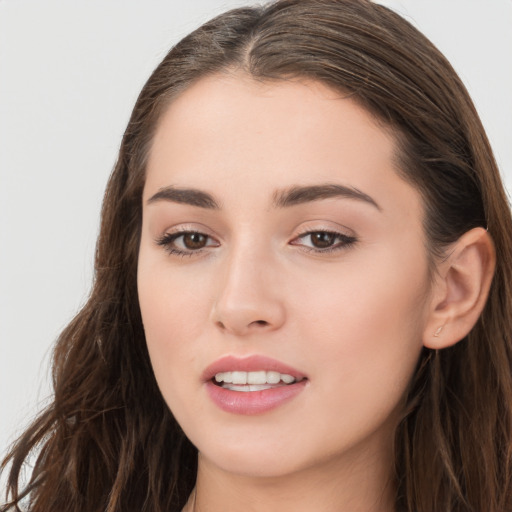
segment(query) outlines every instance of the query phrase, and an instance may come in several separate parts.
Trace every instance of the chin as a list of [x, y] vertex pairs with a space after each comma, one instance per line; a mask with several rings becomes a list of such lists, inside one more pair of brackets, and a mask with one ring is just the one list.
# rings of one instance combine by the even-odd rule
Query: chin
[[298, 472], [304, 468], [304, 462], [288, 456], [281, 451], [270, 450], [266, 451], [261, 449], [253, 450], [246, 446], [242, 449], [238, 450], [234, 448], [225, 446], [206, 452], [199, 451], [199, 457], [203, 463], [215, 466], [225, 472], [247, 478], [266, 478], [270, 479], [283, 477]]

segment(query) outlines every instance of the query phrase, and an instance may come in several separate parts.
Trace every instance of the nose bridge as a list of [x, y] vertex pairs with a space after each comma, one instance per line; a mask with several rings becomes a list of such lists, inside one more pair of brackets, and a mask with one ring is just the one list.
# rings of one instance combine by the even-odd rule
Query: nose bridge
[[272, 256], [270, 244], [261, 243], [261, 240], [255, 241], [253, 237], [248, 237], [232, 244], [224, 261], [219, 280], [216, 299], [213, 309], [213, 321], [222, 329], [240, 335], [256, 331], [277, 329], [283, 324], [285, 315], [284, 304], [275, 285], [275, 278], [278, 272], [276, 267], [277, 263]]

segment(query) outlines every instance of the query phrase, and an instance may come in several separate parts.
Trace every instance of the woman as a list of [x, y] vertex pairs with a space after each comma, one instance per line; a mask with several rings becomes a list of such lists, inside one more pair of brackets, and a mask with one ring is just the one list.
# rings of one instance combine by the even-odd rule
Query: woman
[[[421, 34], [393, 12], [363, 0], [282, 0], [263, 8], [233, 10], [213, 20], [180, 42], [153, 73], [137, 100], [104, 201], [94, 288], [87, 304], [59, 338], [54, 361], [55, 400], [27, 431], [8, 458], [13, 507], [30, 492], [29, 510], [264, 510], [433, 511], [504, 511], [512, 508], [511, 469], [511, 215], [488, 141], [468, 94], [447, 61]], [[41, 450], [28, 487], [17, 490], [22, 464], [36, 446]]]

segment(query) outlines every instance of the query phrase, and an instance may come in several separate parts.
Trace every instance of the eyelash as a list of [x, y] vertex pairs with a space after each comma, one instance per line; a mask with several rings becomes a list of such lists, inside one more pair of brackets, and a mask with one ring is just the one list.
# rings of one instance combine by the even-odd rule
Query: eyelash
[[[290, 242], [290, 245], [300, 246], [301, 250], [318, 254], [327, 254], [347, 249], [352, 246], [358, 241], [356, 237], [343, 234], [335, 231], [325, 230], [310, 230], [299, 235]], [[209, 246], [207, 245], [196, 250], [192, 249], [184, 250], [177, 248], [174, 244], [178, 239], [187, 235], [199, 235], [212, 241], [212, 237], [200, 231], [188, 230], [184, 230], [173, 233], [167, 233], [156, 240], [157, 245], [162, 246], [170, 255], [182, 257], [188, 256], [189, 257], [202, 253], [206, 247], [218, 247], [218, 243]], [[339, 241], [334, 244], [324, 248], [310, 247], [294, 242], [298, 240], [302, 240], [315, 234], [328, 235]]]
[[[171, 255], [182, 257], [188, 256], [190, 257], [197, 254], [202, 253], [204, 248], [200, 248], [196, 250], [191, 249], [185, 250], [177, 248], [174, 244], [178, 239], [187, 235], [199, 235], [205, 237], [208, 241], [208, 239], [212, 240], [212, 237], [202, 232], [193, 230], [182, 230], [172, 233], [166, 233], [162, 236], [156, 240], [157, 245], [161, 246]], [[205, 247], [209, 247], [206, 244]]]
[[356, 237], [347, 235], [339, 232], [328, 230], [323, 230], [312, 230], [304, 232], [295, 238], [291, 243], [293, 245], [300, 245], [293, 243], [296, 240], [302, 240], [307, 237], [310, 237], [316, 234], [328, 235], [334, 237], [334, 239], [338, 241], [334, 244], [324, 248], [308, 247], [301, 244], [301, 250], [318, 254], [326, 254], [347, 249], [354, 245], [357, 241]]

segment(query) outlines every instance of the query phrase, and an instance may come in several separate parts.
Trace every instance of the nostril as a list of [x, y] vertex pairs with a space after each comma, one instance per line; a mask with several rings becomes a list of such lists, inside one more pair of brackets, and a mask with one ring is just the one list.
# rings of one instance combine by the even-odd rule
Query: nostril
[[218, 329], [223, 332], [231, 332], [241, 334], [245, 333], [249, 333], [253, 329], [260, 330], [258, 329], [268, 328], [271, 324], [270, 322], [263, 320], [256, 320], [248, 322], [242, 322], [239, 324], [233, 321], [229, 322], [224, 322], [219, 320], [214, 323]]

